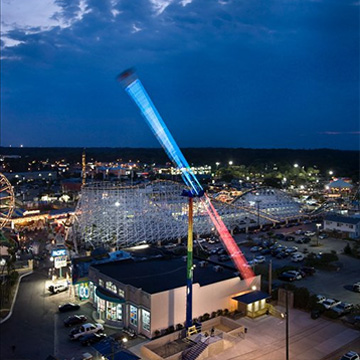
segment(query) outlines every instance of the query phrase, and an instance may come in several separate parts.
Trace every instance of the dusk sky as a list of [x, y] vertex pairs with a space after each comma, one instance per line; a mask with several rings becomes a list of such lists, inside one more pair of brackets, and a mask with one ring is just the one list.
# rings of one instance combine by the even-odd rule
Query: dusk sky
[[312, 148], [359, 149], [359, 18], [360, 2], [356, 0], [78, 0], [1, 0], [1, 146], [60, 146], [159, 147], [157, 142], [134, 104], [116, 80], [117, 74], [130, 67], [135, 67], [138, 75], [180, 147]]

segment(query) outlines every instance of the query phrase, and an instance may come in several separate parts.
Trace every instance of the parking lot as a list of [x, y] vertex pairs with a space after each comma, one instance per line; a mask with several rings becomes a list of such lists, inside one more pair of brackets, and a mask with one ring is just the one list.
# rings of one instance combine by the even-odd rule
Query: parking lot
[[[261, 266], [263, 272], [268, 266], [271, 260], [273, 270], [288, 266], [300, 268], [304, 265], [304, 261], [295, 262], [291, 260], [292, 254], [302, 254], [305, 256], [312, 252], [318, 256], [324, 253], [335, 251], [339, 258], [335, 263], [336, 271], [316, 270], [314, 276], [307, 276], [292, 283], [299, 287], [306, 287], [312, 294], [321, 294], [328, 298], [334, 298], [354, 304], [360, 304], [360, 295], [352, 290], [352, 284], [360, 280], [360, 260], [343, 254], [343, 250], [348, 241], [329, 237], [322, 239], [312, 234], [309, 243], [297, 243], [298, 239], [303, 238], [305, 232], [311, 232], [316, 234], [316, 224], [303, 224], [293, 227], [272, 230], [275, 236], [272, 241], [276, 242], [276, 246], [282, 246], [282, 254], [288, 249], [294, 247], [294, 252], [283, 258], [279, 258], [270, 254], [270, 250], [264, 245], [270, 238], [266, 232], [258, 232], [254, 234], [238, 234], [234, 236], [235, 239], [246, 258], [251, 265], [256, 273]], [[208, 249], [214, 253], [216, 248], [219, 252], [211, 255], [210, 259], [221, 264], [232, 265], [231, 259], [227, 256], [225, 251], [220, 243], [211, 244], [203, 243]], [[284, 281], [274, 279], [275, 285]], [[277, 238], [278, 234], [283, 234], [284, 238]], [[260, 256], [261, 265], [255, 259]], [[284, 240], [289, 236], [291, 241]], [[254, 248], [259, 246], [259, 250]]]

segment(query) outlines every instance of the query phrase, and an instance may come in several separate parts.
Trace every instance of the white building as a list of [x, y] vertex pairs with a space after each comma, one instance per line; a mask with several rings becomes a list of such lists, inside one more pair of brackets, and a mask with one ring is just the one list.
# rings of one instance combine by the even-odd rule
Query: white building
[[[141, 261], [132, 259], [91, 266], [89, 270], [89, 278], [90, 300], [96, 309], [100, 318], [110, 325], [127, 327], [150, 338], [154, 336], [156, 330], [160, 331], [179, 324], [184, 324], [186, 317], [186, 262], [181, 258], [150, 259]], [[260, 276], [253, 277], [247, 281], [240, 278], [232, 267], [221, 267], [213, 263], [201, 264], [195, 259], [193, 290], [193, 319], [208, 313], [210, 315], [220, 309], [232, 311], [239, 309], [239, 301], [232, 298], [252, 292], [255, 288], [260, 290]], [[261, 298], [255, 298], [256, 306], [247, 306], [248, 312], [258, 312], [265, 309], [265, 299], [268, 295], [264, 294]]]
[[348, 237], [354, 239], [360, 239], [360, 217], [352, 216], [344, 216], [335, 214], [333, 215], [327, 215], [324, 221], [324, 230], [328, 232], [337, 232], [342, 233], [343, 236]]

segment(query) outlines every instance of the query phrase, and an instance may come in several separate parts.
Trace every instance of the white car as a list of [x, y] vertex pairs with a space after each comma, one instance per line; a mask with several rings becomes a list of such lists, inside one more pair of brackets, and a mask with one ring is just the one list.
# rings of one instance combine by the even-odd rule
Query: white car
[[360, 358], [359, 354], [353, 351], [349, 351], [349, 352], [343, 355], [339, 360], [360, 360]]
[[301, 273], [295, 270], [289, 270], [285, 273], [292, 275], [297, 279], [295, 280], [299, 280], [303, 278], [302, 277]]
[[296, 253], [291, 256], [291, 261], [296, 262], [300, 262], [304, 260], [305, 256], [301, 253]]
[[316, 296], [317, 300], [317, 304], [318, 302], [319, 304], [324, 302], [326, 299], [326, 297], [322, 295], [318, 295]]
[[104, 329], [103, 325], [98, 323], [94, 324], [90, 323], [86, 323], [76, 328], [72, 329], [69, 335], [70, 339], [75, 340], [84, 335], [94, 333], [102, 332]]
[[326, 299], [326, 300], [322, 302], [322, 304], [326, 309], [330, 309], [340, 304], [341, 302], [339, 300], [331, 299]]
[[308, 237], [315, 236], [316, 234], [316, 232], [310, 231], [306, 231], [304, 235]]

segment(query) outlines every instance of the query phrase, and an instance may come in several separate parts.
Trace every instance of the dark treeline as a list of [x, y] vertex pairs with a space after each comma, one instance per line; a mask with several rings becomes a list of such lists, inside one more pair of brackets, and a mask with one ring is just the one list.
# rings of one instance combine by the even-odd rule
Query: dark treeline
[[[230, 160], [236, 165], [255, 166], [260, 168], [265, 165], [272, 166], [273, 164], [282, 165], [298, 163], [300, 166], [311, 167], [315, 166], [324, 174], [330, 170], [333, 170], [337, 176], [348, 176], [355, 180], [359, 178], [360, 155], [360, 151], [347, 151], [327, 149], [305, 150], [281, 149], [258, 149], [236, 148], [184, 148], [183, 151], [185, 156], [191, 165], [210, 165], [214, 167], [216, 162], [220, 162], [220, 167], [226, 166]], [[115, 161], [119, 159], [124, 162], [130, 161], [135, 162], [138, 160], [143, 163], [152, 164], [164, 164], [169, 161], [163, 149], [159, 148], [86, 148], [86, 155], [87, 161], [102, 161], [106, 162]], [[33, 160], [44, 160], [48, 159], [51, 162], [63, 159], [71, 163], [81, 162], [81, 156], [84, 148], [16, 148], [0, 147], [0, 154], [5, 155], [20, 155], [22, 158], [17, 162], [25, 164]]]

